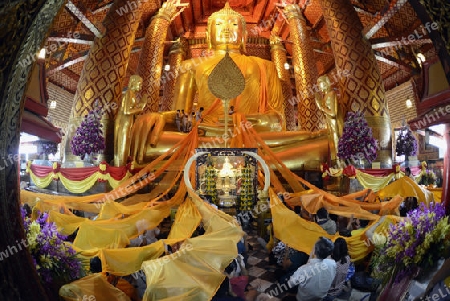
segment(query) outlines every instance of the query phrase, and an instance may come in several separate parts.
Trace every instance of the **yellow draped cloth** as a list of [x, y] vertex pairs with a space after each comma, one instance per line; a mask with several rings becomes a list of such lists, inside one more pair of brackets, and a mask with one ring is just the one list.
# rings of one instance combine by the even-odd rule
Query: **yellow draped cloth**
[[130, 248], [110, 249], [104, 248], [98, 253], [104, 265], [102, 267], [104, 271], [109, 272], [115, 275], [122, 276], [128, 275], [136, 272], [141, 269], [141, 266], [144, 261], [159, 258], [164, 252], [164, 244], [171, 245], [189, 238], [200, 223], [201, 217], [199, 211], [191, 200], [187, 199], [178, 209], [175, 219], [169, 234], [168, 239], [158, 241], [147, 246]]
[[398, 195], [405, 197], [417, 197], [419, 203], [424, 203], [428, 205], [429, 203], [434, 201], [433, 193], [424, 188], [421, 188], [415, 181], [408, 177], [403, 177], [390, 184], [380, 191], [379, 190], [378, 194], [381, 198], [388, 197], [392, 197]]
[[[274, 192], [270, 189], [270, 203], [275, 237], [282, 241], [287, 245], [297, 250], [310, 254], [316, 241], [321, 237], [327, 237], [334, 241], [340, 235], [330, 235], [317, 224], [306, 220], [297, 215], [296, 213], [285, 206]], [[343, 237], [347, 242], [350, 256], [354, 261], [362, 259], [370, 253], [373, 248], [372, 244], [368, 239], [365, 233], [370, 227], [378, 222], [381, 217], [374, 215], [375, 220], [364, 230], [351, 237]], [[399, 220], [394, 216], [383, 220], [385, 221], [377, 226], [374, 233], [386, 233], [387, 226]]]
[[[136, 248], [104, 249], [100, 251], [103, 271], [107, 271], [119, 276], [128, 275], [137, 271], [142, 267], [146, 274], [148, 287], [144, 296], [144, 300], [210, 300], [224, 279], [223, 269], [237, 256], [237, 242], [242, 238], [243, 232], [235, 220], [230, 216], [216, 209], [205, 203], [190, 190], [193, 200], [187, 199], [178, 209], [176, 219], [168, 239], [164, 241], [167, 244], [183, 241], [179, 251], [172, 254], [160, 257], [164, 251], [163, 239], [144, 247]], [[105, 300], [102, 296], [122, 296], [119, 292], [105, 282], [101, 274], [95, 274], [64, 286], [59, 293], [66, 300], [82, 300], [82, 295], [95, 296], [96, 300]], [[205, 229], [205, 235], [189, 238], [200, 222], [201, 220]], [[129, 300], [127, 299], [107, 299], [111, 300]], [[95, 291], [91, 290], [95, 285]]]
[[[141, 188], [163, 174], [172, 163], [183, 167], [198, 144], [197, 130], [195, 129], [164, 155], [143, 168], [140, 172], [123, 182], [109, 193], [83, 197], [61, 196], [51, 196], [22, 191], [21, 196], [22, 202], [34, 205], [44, 211], [54, 211], [50, 216], [50, 220], [55, 222], [60, 230], [67, 234], [78, 228], [78, 235], [73, 244], [76, 250], [89, 257], [98, 255], [102, 259], [103, 271], [118, 275], [128, 275], [142, 269], [146, 274], [148, 286], [144, 300], [210, 300], [224, 279], [223, 270], [237, 254], [236, 244], [241, 239], [243, 232], [232, 217], [206, 204], [180, 180], [182, 170], [166, 175], [164, 181], [167, 185], [160, 191], [161, 195], [157, 197], [153, 194], [144, 195], [134, 194]], [[297, 193], [303, 206], [314, 214], [321, 204], [334, 213], [349, 217], [350, 215], [371, 220], [373, 225], [379, 221], [380, 215], [394, 214], [402, 200], [401, 196], [394, 196], [391, 201], [378, 203], [363, 203], [355, 200], [354, 196], [337, 197], [318, 188], [292, 173], [273, 153], [253, 129], [249, 127], [248, 131], [237, 132], [230, 145], [238, 147], [257, 147], [259, 155], [289, 183], [294, 196]], [[338, 236], [329, 236], [316, 224], [302, 219], [281, 203], [275, 192], [285, 192], [284, 187], [271, 169], [271, 180], [270, 201], [275, 236], [293, 248], [309, 253], [318, 237], [323, 236], [334, 239]], [[144, 247], [126, 248], [129, 241], [146, 230], [156, 227], [162, 219], [170, 214], [170, 209], [179, 205], [174, 224], [167, 240], [161, 240]], [[372, 250], [364, 231], [355, 236], [347, 239], [352, 260], [363, 258]], [[95, 221], [73, 216], [68, 209], [82, 210], [99, 214]], [[164, 251], [164, 243], [171, 244], [182, 241], [181, 249], [172, 255], [160, 257]], [[191, 238], [193, 232], [201, 221], [205, 230], [205, 235]], [[180, 186], [174, 196], [167, 198], [168, 193], [176, 185]], [[235, 113], [236, 122], [246, 121], [244, 116]], [[262, 182], [263, 174], [260, 170], [258, 180]], [[395, 219], [388, 219], [385, 223], [393, 223]], [[187, 192], [192, 200], [184, 198]], [[192, 168], [190, 176], [195, 177]], [[148, 177], [153, 171], [155, 177]], [[121, 203], [114, 202], [124, 199]]]
[[225, 277], [223, 270], [237, 255], [237, 243], [244, 234], [235, 220], [230, 216], [218, 210], [203, 202], [192, 190], [189, 194], [196, 205], [202, 217], [202, 221], [205, 231], [204, 235], [188, 239], [184, 241], [179, 251], [168, 256], [144, 262], [143, 268], [147, 276], [147, 288], [143, 300], [210, 300], [215, 293]]
[[395, 177], [395, 173], [392, 173], [387, 176], [381, 177], [372, 176], [372, 175], [363, 172], [359, 170], [356, 170], [356, 177], [360, 184], [365, 188], [369, 188], [373, 190], [374, 192], [378, 191], [382, 189], [391, 182], [391, 180]]
[[428, 188], [427, 190], [431, 192], [433, 195], [434, 201], [436, 202], [440, 202], [438, 203], [442, 202], [442, 188]]
[[103, 301], [130, 301], [129, 297], [123, 292], [109, 283], [106, 276], [101, 273], [96, 273], [83, 278], [66, 285], [62, 286], [59, 293], [62, 298], [67, 301], [84, 301], [88, 300]]

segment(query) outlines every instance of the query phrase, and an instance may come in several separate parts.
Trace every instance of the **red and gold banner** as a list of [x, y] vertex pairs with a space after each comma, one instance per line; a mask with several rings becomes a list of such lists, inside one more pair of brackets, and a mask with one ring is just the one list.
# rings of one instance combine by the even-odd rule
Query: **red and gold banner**
[[45, 188], [49, 186], [51, 182], [59, 180], [67, 190], [73, 193], [83, 193], [90, 189], [97, 181], [107, 181], [113, 189], [118, 186], [122, 181], [132, 176], [132, 173], [129, 165], [121, 167], [115, 167], [105, 163], [101, 163], [99, 166], [78, 168], [61, 168], [59, 163], [54, 162], [52, 166], [43, 166], [32, 164], [29, 160], [26, 170], [34, 184], [39, 188]]

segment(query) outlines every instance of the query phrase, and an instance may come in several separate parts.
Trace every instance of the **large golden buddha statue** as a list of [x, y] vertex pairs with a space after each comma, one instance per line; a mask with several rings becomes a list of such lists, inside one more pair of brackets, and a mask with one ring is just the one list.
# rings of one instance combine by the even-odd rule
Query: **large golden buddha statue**
[[[304, 132], [285, 132], [282, 89], [275, 66], [272, 62], [256, 57], [244, 55], [247, 36], [245, 17], [230, 8], [227, 2], [224, 8], [212, 14], [208, 19], [206, 35], [209, 47], [213, 51], [213, 55], [208, 57], [197, 57], [183, 62], [180, 70], [184, 72], [179, 75], [176, 84], [173, 111], [148, 113], [139, 117], [133, 127], [131, 147], [131, 156], [139, 163], [147, 162], [156, 156], [162, 154], [187, 134], [177, 132], [175, 119], [177, 110], [183, 110], [188, 114], [194, 110], [194, 97], [197, 103], [196, 108], [204, 108], [199, 130], [202, 142], [224, 134], [225, 127], [224, 120], [233, 118], [225, 118], [223, 103], [213, 95], [208, 87], [208, 77], [227, 52], [245, 78], [245, 87], [242, 93], [236, 98], [229, 100], [229, 105], [234, 107], [234, 114], [241, 114], [252, 123], [252, 128], [256, 130], [266, 142], [277, 153], [281, 153], [281, 159], [285, 162], [289, 157], [293, 163], [287, 166], [294, 168], [302, 164], [304, 160], [311, 159], [322, 160], [327, 157], [328, 147], [326, 131], [316, 133]], [[298, 146], [307, 145], [306, 141], [311, 142], [308, 147], [315, 151], [299, 157]], [[230, 122], [229, 127], [237, 126]], [[316, 143], [310, 140], [317, 139]]]
[[[234, 112], [243, 114], [250, 118], [262, 118], [259, 123], [259, 131], [270, 130], [267, 123], [278, 124], [284, 129], [283, 95], [280, 81], [278, 80], [276, 68], [272, 62], [255, 57], [245, 56], [240, 53], [245, 50], [245, 43], [247, 38], [246, 23], [243, 16], [231, 9], [227, 4], [223, 9], [211, 15], [208, 21], [206, 34], [210, 50], [214, 50], [214, 55], [206, 59], [201, 57], [183, 62], [181, 70], [189, 70], [180, 76], [175, 89], [179, 92], [174, 102], [174, 109], [183, 109], [188, 112], [192, 110], [194, 90], [199, 91], [197, 106], [207, 109], [217, 100], [208, 88], [208, 78], [212, 71], [227, 52], [240, 69], [245, 79], [245, 89], [238, 97], [230, 101], [230, 106], [234, 106]], [[203, 125], [215, 125], [224, 114], [224, 106], [219, 106], [215, 110], [203, 118]]]

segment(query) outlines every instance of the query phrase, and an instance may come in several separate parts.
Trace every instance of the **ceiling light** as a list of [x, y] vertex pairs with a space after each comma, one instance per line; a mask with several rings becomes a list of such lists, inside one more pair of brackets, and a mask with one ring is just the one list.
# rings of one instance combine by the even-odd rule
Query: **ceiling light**
[[46, 52], [45, 48], [43, 48], [39, 51], [38, 58], [41, 59], [45, 59]]
[[422, 53], [418, 52], [416, 56], [419, 61], [423, 63], [423, 61], [424, 63], [426, 59], [425, 57]]
[[169, 66], [171, 65], [167, 64], [164, 66], [164, 70], [167, 71], [169, 71], [171, 67]]
[[290, 68], [290, 66], [287, 62], [285, 63], [284, 64], [284, 68], [287, 70], [291, 69]]
[[49, 109], [50, 108], [51, 109], [55, 109], [57, 104], [55, 100], [52, 100], [50, 103]]
[[408, 98], [406, 101], [406, 106], [407, 108], [411, 108], [413, 106], [412, 101]]

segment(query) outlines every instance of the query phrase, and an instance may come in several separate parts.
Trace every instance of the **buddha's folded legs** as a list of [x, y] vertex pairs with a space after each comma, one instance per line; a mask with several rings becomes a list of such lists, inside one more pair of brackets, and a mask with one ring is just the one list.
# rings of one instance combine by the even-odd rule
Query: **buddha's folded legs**
[[[327, 130], [316, 132], [299, 131], [293, 132], [266, 132], [258, 134], [283, 163], [290, 169], [302, 169], [306, 165], [319, 167], [321, 163], [326, 162], [328, 157], [328, 150], [329, 144]], [[150, 162], [159, 156], [164, 154], [177, 143], [186, 138], [188, 134], [172, 131], [163, 131], [158, 142], [157, 147], [152, 147], [147, 143], [143, 160], [136, 160], [140, 164]], [[208, 149], [225, 147], [225, 139], [221, 136], [204, 136], [198, 138], [198, 148], [202, 151], [208, 151]], [[246, 147], [257, 147], [257, 145], [246, 145]]]

